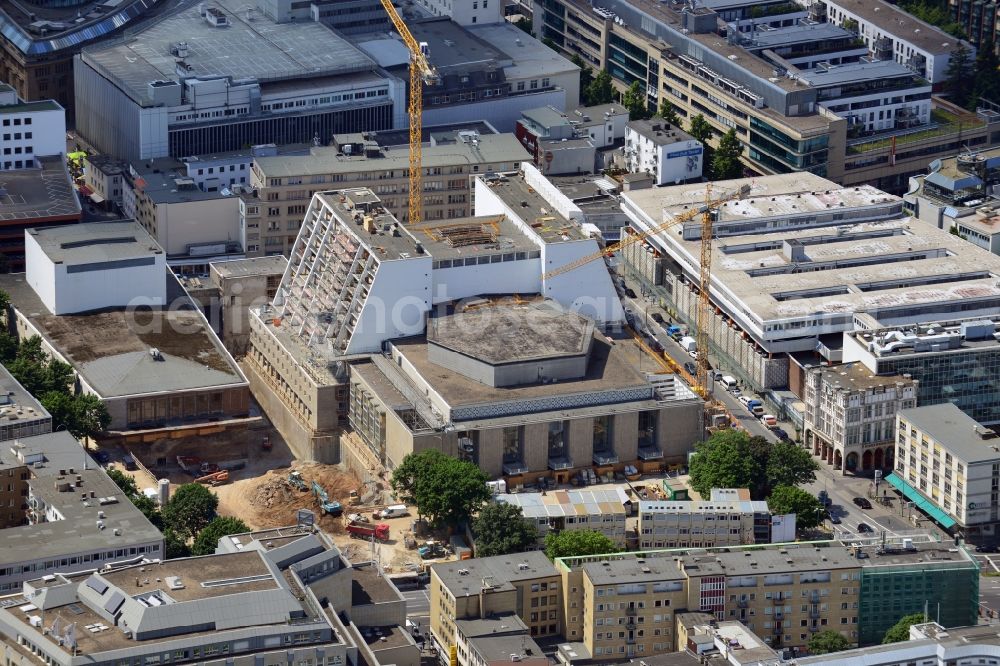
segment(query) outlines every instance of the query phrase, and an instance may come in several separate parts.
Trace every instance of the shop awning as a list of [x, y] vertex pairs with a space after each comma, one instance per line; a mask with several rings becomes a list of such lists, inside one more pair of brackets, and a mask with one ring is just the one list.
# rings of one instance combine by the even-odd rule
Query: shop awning
[[891, 473], [883, 479], [898, 490], [908, 499], [914, 503], [915, 507], [927, 514], [933, 520], [946, 529], [950, 529], [956, 525], [956, 521], [949, 516], [932, 502], [906, 481], [898, 476], [894, 473]]

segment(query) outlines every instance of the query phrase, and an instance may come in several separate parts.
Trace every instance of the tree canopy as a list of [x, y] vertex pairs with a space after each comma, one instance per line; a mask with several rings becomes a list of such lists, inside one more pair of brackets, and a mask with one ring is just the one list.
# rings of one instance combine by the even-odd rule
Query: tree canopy
[[679, 127], [680, 125], [680, 119], [672, 103], [669, 100], [665, 99], [661, 101], [658, 113], [663, 119], [663, 120], [671, 125]]
[[565, 530], [558, 532], [551, 532], [545, 536], [545, 554], [551, 560], [562, 557], [593, 555], [618, 552], [622, 550], [610, 539], [602, 533], [591, 530]]
[[715, 433], [706, 441], [696, 445], [696, 454], [691, 461], [690, 468], [691, 486], [702, 496], [708, 496], [712, 488], [748, 488], [753, 498], [758, 501], [767, 498], [776, 486], [795, 486], [814, 481], [818, 466], [806, 450], [786, 441], [772, 444], [762, 437], [752, 437], [743, 430], [727, 429]]
[[183, 539], [191, 538], [203, 529], [215, 518], [218, 505], [218, 497], [203, 485], [195, 483], [187, 483], [178, 488], [162, 510], [165, 526]]
[[579, 87], [581, 99], [581, 103], [586, 103], [586, 91], [588, 87], [594, 79], [593, 68], [582, 59], [579, 54], [572, 54], [571, 62], [580, 68], [580, 82]]
[[608, 104], [612, 102], [614, 98], [614, 92], [611, 75], [607, 70], [601, 70], [593, 78], [585, 89], [581, 88], [582, 92], [582, 97], [586, 106], [592, 106], [602, 104]]
[[811, 636], [807, 643], [807, 648], [810, 655], [819, 655], [832, 653], [842, 651], [851, 647], [850, 641], [839, 632], [832, 630], [823, 630]]
[[688, 132], [692, 137], [706, 145], [707, 149], [709, 140], [713, 137], [713, 130], [710, 124], [707, 122], [702, 114], [698, 114], [690, 118]]
[[792, 486], [782, 485], [774, 488], [767, 500], [769, 510], [773, 514], [781, 515], [795, 513], [796, 517], [796, 526], [803, 528], [812, 528], [820, 524], [825, 513], [825, 508], [821, 502], [811, 494], [799, 488]]
[[402, 500], [416, 505], [419, 513], [435, 526], [450, 525], [455, 526], [471, 517], [488, 501], [491, 495], [486, 483], [488, 478], [475, 464], [448, 456], [435, 449], [428, 449], [419, 453], [407, 455], [393, 472], [391, 484], [398, 497]]
[[208, 555], [215, 552], [219, 539], [226, 536], [248, 532], [250, 528], [240, 519], [227, 516], [217, 516], [200, 531], [194, 541], [191, 551], [192, 555]]
[[743, 146], [736, 134], [735, 129], [731, 129], [720, 139], [718, 147], [712, 152], [712, 159], [709, 172], [713, 180], [723, 180], [737, 178], [743, 174], [743, 166], [740, 161], [743, 151]]
[[475, 553], [478, 558], [524, 551], [534, 545], [537, 539], [537, 528], [524, 517], [521, 507], [503, 502], [486, 504], [473, 521], [472, 527], [475, 538]]
[[917, 613], [904, 616], [898, 620], [896, 624], [889, 628], [884, 635], [882, 643], [887, 644], [909, 640], [909, 630], [912, 625], [923, 623], [927, 621], [927, 617], [922, 613]]

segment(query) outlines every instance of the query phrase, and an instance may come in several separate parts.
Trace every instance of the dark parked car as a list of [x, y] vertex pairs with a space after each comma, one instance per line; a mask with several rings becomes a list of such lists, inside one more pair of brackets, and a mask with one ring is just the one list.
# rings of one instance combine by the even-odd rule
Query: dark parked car
[[830, 514], [829, 519], [831, 523], [836, 525], [841, 523], [842, 522], [841, 518], [837, 515]]
[[866, 523], [858, 523], [858, 532], [864, 534], [869, 533], [873, 533], [874, 529]]
[[656, 339], [651, 337], [646, 341], [652, 350], [658, 353], [662, 353], [664, 350], [663, 345]]
[[636, 293], [630, 287], [626, 287], [624, 291], [628, 298], [632, 299], [636, 299], [637, 297]]
[[868, 499], [860, 497], [853, 498], [853, 503], [860, 508], [866, 510], [872, 509], [872, 505]]
[[664, 320], [663, 316], [659, 313], [655, 312], [650, 315], [653, 320], [659, 324], [663, 324]]
[[102, 450], [98, 450], [94, 455], [94, 457], [100, 464], [104, 465], [110, 462], [111, 458], [110, 454], [106, 451]]
[[975, 552], [984, 553], [995, 553], [998, 551], [998, 547], [995, 545], [984, 544], [980, 544], [975, 547]]
[[687, 373], [693, 375], [697, 373], [697, 369], [694, 363], [690, 362], [685, 362], [683, 367]]
[[771, 430], [779, 439], [785, 441], [789, 441], [790, 439], [787, 432], [780, 428], [775, 428]]

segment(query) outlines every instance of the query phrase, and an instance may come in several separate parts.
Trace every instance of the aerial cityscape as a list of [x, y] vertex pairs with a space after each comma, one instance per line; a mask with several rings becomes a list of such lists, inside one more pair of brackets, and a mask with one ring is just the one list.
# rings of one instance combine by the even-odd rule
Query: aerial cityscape
[[959, 0], [0, 0], [0, 666], [594, 666], [1000, 666], [1000, 4]]

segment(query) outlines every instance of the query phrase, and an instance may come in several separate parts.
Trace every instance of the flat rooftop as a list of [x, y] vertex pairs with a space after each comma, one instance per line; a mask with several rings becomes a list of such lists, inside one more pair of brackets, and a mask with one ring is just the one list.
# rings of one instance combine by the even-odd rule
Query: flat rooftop
[[[902, 215], [902, 200], [867, 186], [845, 189], [807, 172], [716, 183], [712, 195], [718, 197], [746, 185], [752, 188], [747, 198], [720, 206], [713, 245], [713, 291], [720, 290], [761, 326], [770, 321], [836, 313], [846, 316], [863, 309], [876, 318], [897, 309], [918, 308], [959, 311], [963, 302], [989, 301], [1000, 297], [1000, 258], [942, 230]], [[630, 210], [640, 210], [647, 226], [699, 207], [705, 198], [705, 186], [698, 184], [623, 193], [622, 198]], [[683, 224], [689, 240], [684, 239], [677, 227], [656, 235], [654, 242], [678, 257], [691, 276], [701, 251], [696, 232], [698, 221]], [[785, 254], [786, 243], [802, 254]]]
[[854, 33], [832, 23], [822, 22], [823, 23], [801, 24], [771, 29], [759, 28], [752, 33], [752, 39], [744, 45], [749, 49], [771, 49], [805, 43], [816, 42], [839, 39], [850, 40], [856, 37]]
[[429, 59], [442, 76], [453, 69], [466, 73], [478, 69], [493, 68], [511, 63], [511, 56], [504, 52], [494, 43], [487, 41], [454, 22], [448, 17], [436, 17], [408, 22], [408, 26], [415, 39], [419, 42], [427, 42], [429, 49]]
[[[578, 380], [570, 380], [547, 384], [541, 383], [504, 387], [492, 387], [473, 380], [430, 361], [428, 357], [428, 347], [425, 338], [409, 338], [392, 342], [394, 346], [415, 368], [418, 373], [453, 407], [486, 403], [515, 402], [562, 395], [601, 392], [618, 389], [635, 388], [651, 389], [649, 382], [631, 363], [626, 352], [616, 345], [609, 345], [602, 337], [594, 337], [586, 375]], [[490, 331], [482, 331], [480, 335], [484, 341], [492, 338]]]
[[[36, 398], [29, 393], [8, 371], [4, 366], [0, 365], [0, 424], [5, 425], [36, 421], [40, 419], [51, 419], [50, 415]], [[6, 451], [3, 445], [0, 445], [0, 460], [4, 460]]]
[[[258, 550], [168, 560], [157, 566], [139, 565], [118, 569], [101, 575], [108, 583], [122, 590], [125, 594], [132, 596], [144, 593], [158, 585], [151, 578], [166, 581], [158, 586], [165, 591], [177, 602], [191, 601], [252, 591], [276, 589], [280, 586]], [[166, 580], [173, 577], [178, 578], [184, 589], [167, 588]]]
[[[875, 329], [857, 330], [845, 332], [846, 337], [870, 352], [876, 360], [890, 359], [922, 354], [934, 354], [985, 351], [995, 351], [1000, 345], [996, 331], [1000, 324], [1000, 316], [995, 315], [991, 317], [977, 317], [963, 320], [930, 322], [925, 324], [898, 326]], [[962, 325], [981, 324], [987, 326], [982, 335], [963, 335]]]
[[0, 105], [0, 115], [14, 113], [22, 113], [48, 111], [58, 111], [63, 109], [55, 100], [41, 100], [39, 101], [20, 101], [14, 104]]
[[454, 597], [478, 596], [481, 591], [483, 578], [488, 578], [505, 589], [512, 589], [512, 583], [551, 577], [555, 578], [559, 575], [553, 565], [541, 550], [521, 553], [434, 564], [430, 568]]
[[422, 223], [418, 228], [410, 227], [406, 228], [436, 261], [449, 260], [453, 262], [453, 266], [461, 265], [466, 258], [475, 262], [475, 258], [487, 255], [502, 255], [514, 253], [539, 252], [539, 246], [505, 216], [456, 218]]
[[229, 198], [235, 198], [234, 194], [226, 195], [219, 191], [204, 191], [199, 188], [193, 178], [188, 176], [187, 167], [184, 163], [172, 158], [160, 158], [152, 161], [146, 161], [132, 165], [138, 176], [134, 179], [141, 188], [142, 192], [155, 204], [171, 204]]
[[0, 223], [21, 223], [80, 220], [81, 207], [64, 160], [60, 157], [46, 158], [36, 158], [41, 165], [41, 169], [21, 169], [0, 171], [0, 188], [6, 191], [6, 195], [0, 198]]
[[571, 62], [533, 37], [525, 35], [524, 31], [506, 20], [499, 23], [483, 25], [470, 25], [465, 28], [474, 36], [510, 57], [512, 62], [504, 67], [504, 75], [508, 81], [513, 80], [551, 76], [562, 73], [578, 71], [578, 67]]
[[[902, 77], [911, 78], [915, 76], [913, 70], [895, 61], [877, 61], [873, 62], [859, 62], [800, 70], [794, 75], [815, 88], [820, 88], [852, 83], [870, 82]], [[926, 82], [925, 86], [930, 87], [930, 83]]]
[[546, 242], [559, 242], [565, 240], [580, 240], [586, 238], [577, 223], [566, 218], [553, 208], [552, 204], [526, 183], [521, 174], [497, 180], [487, 183], [490, 189]]
[[396, 589], [374, 565], [352, 567], [352, 605], [356, 606], [383, 603], [393, 601], [398, 601], [401, 597]]
[[397, 625], [390, 625], [388, 626], [359, 628], [359, 631], [366, 643], [373, 652], [377, 653], [382, 650], [387, 650], [394, 649], [414, 644], [412, 637], [402, 628]]
[[628, 120], [627, 127], [633, 130], [643, 137], [651, 141], [658, 146], [670, 145], [677, 142], [694, 140], [692, 136], [683, 131], [680, 127], [670, 125], [661, 119]]
[[427, 342], [494, 365], [499, 365], [537, 360], [585, 355], [589, 351], [594, 335], [594, 325], [592, 321], [573, 312], [565, 312], [542, 306], [516, 306], [512, 307], [486, 307], [428, 319], [426, 336]]
[[[379, 157], [368, 157], [364, 155], [345, 155], [330, 147], [313, 148], [308, 155], [281, 155], [257, 157], [255, 161], [256, 167], [269, 178], [299, 176], [378, 172], [409, 168], [409, 157], [408, 146], [399, 144], [385, 145], [379, 143], [384, 147]], [[484, 165], [480, 171], [485, 174], [488, 166], [495, 170], [501, 170], [501, 165], [512, 171], [519, 162], [529, 159], [530, 155], [513, 134], [479, 134], [475, 142], [459, 140], [422, 148], [422, 164], [427, 168], [451, 166], [469, 166], [463, 177], [473, 174], [472, 165]]]
[[[927, 637], [900, 643], [866, 646], [868, 647], [838, 652], [837, 657], [845, 663], [889, 663], [905, 659], [899, 656], [903, 650], [909, 655], [915, 655], [919, 645], [940, 645], [946, 648], [959, 648], [965, 646], [969, 647], [969, 654], [979, 654], [982, 646], [1000, 646], [1000, 633], [995, 626], [981, 625], [941, 630], [931, 629], [934, 624], [914, 625], [921, 628]], [[807, 666], [814, 663], [829, 663], [830, 655], [797, 657], [787, 663], [793, 666]], [[928, 647], [925, 654], [929, 656], [938, 651]]]
[[[76, 553], [92, 552], [106, 548], [113, 549], [160, 541], [163, 536], [130, 501], [112, 480], [91, 460], [86, 470], [83, 466], [84, 455], [77, 441], [62, 443], [75, 446], [75, 466], [65, 465], [70, 452], [45, 454], [45, 459], [62, 465], [66, 474], [60, 475], [58, 466], [52, 465], [47, 475], [31, 482], [31, 493], [44, 501], [50, 510], [59, 512], [63, 520], [13, 527], [0, 531], [0, 564], [10, 564]], [[44, 437], [50, 442], [63, 440], [54, 434], [26, 438], [20, 441], [32, 445]], [[51, 450], [51, 444], [38, 445], [35, 450]], [[97, 527], [97, 521], [103, 522], [104, 530]], [[103, 511], [103, 519], [97, 516]]]
[[148, 232], [136, 222], [130, 221], [98, 222], [76, 225], [34, 229], [27, 232], [32, 236], [48, 259], [54, 263], [70, 266], [140, 258], [162, 254], [162, 250]]
[[495, 501], [519, 506], [526, 518], [536, 518], [593, 515], [618, 515], [625, 516], [624, 504], [630, 500], [621, 488], [595, 488], [576, 490], [559, 490], [542, 493], [521, 493], [496, 495]]
[[874, 374], [867, 366], [860, 362], [853, 362], [819, 368], [823, 383], [836, 390], [841, 389], [848, 391], [862, 391], [881, 387], [893, 384], [899, 381], [910, 381], [900, 376], [882, 376]]
[[254, 276], [283, 275], [289, 261], [285, 256], [271, 256], [216, 262], [211, 264], [213, 270], [223, 278], [236, 278]]
[[994, 447], [1000, 444], [1000, 440], [992, 430], [982, 426], [952, 403], [943, 403], [900, 410], [897, 417], [907, 420], [911, 425], [937, 442], [961, 461], [968, 464], [1000, 461], [1000, 453]]
[[717, 500], [680, 500], [658, 501], [639, 501], [640, 515], [650, 513], [654, 515], [662, 514], [720, 513], [724, 512], [745, 513], [769, 513], [767, 501], [759, 501], [732, 499], [719, 499]]
[[[160, 80], [177, 80], [176, 58], [171, 52], [171, 46], [179, 41], [187, 42], [188, 54], [184, 60], [195, 77], [226, 76], [235, 80], [256, 79], [261, 82], [371, 71], [375, 68], [374, 62], [339, 34], [319, 23], [308, 21], [277, 23], [255, 8], [248, 18], [246, 3], [241, 0], [213, 0], [205, 3], [187, 5], [151, 24], [123, 43], [96, 46], [85, 50], [84, 59], [123, 88], [136, 103], [146, 106], [154, 106], [148, 96], [147, 83]], [[212, 25], [198, 12], [202, 5], [225, 15], [231, 25], [221, 28]]]
[[879, 28], [888, 35], [910, 43], [932, 54], [950, 54], [958, 45], [960, 41], [939, 28], [918, 19], [892, 4], [883, 0], [829, 0], [828, 4], [857, 15], [865, 21]]
[[[0, 275], [0, 287], [8, 293], [15, 308], [37, 328], [48, 343], [58, 350], [96, 392], [104, 398], [141, 394], [212, 388], [232, 388], [246, 385], [245, 377], [209, 327], [200, 312], [169, 271], [165, 271], [168, 301], [174, 305], [168, 310], [112, 310], [73, 315], [51, 315], [33, 290], [24, 280], [24, 274]], [[159, 349], [164, 359], [159, 362], [150, 356], [150, 347]]]

